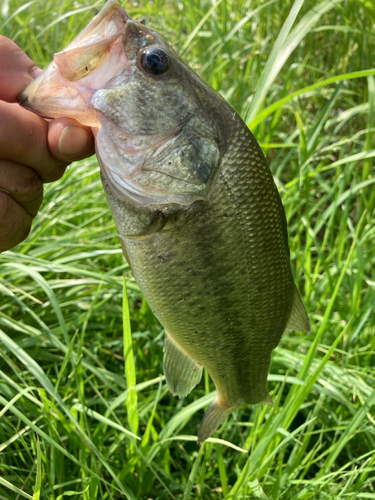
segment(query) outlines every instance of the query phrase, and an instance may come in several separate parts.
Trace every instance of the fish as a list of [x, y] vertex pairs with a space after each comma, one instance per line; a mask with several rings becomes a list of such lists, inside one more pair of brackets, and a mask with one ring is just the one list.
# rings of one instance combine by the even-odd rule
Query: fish
[[93, 20], [65, 49], [55, 55], [52, 63], [18, 97], [22, 105], [46, 118], [72, 117], [93, 130], [103, 186], [117, 229], [124, 255], [150, 307], [165, 329], [163, 366], [167, 384], [173, 395], [181, 397], [188, 395], [201, 379], [203, 367], [207, 370], [217, 389], [216, 396], [204, 416], [198, 432], [198, 442], [203, 442], [218, 429], [228, 415], [243, 405], [273, 404], [266, 386], [272, 352], [284, 335], [294, 330], [310, 333], [310, 323], [292, 274], [285, 212], [271, 172], [260, 146], [248, 127], [234, 109], [181, 59], [173, 48], [157, 31], [132, 19], [115, 0], [109, 0]]

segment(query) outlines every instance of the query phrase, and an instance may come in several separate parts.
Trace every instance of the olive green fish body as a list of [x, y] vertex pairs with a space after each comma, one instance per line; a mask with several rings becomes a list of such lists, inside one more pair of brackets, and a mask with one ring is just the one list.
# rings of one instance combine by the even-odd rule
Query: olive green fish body
[[[123, 243], [137, 281], [156, 316], [179, 345], [196, 361], [207, 369], [228, 406], [262, 402], [267, 396], [266, 383], [271, 353], [284, 332], [291, 309], [294, 284], [290, 268], [285, 216], [273, 179], [261, 149], [242, 121], [231, 110], [227, 131], [229, 144], [213, 191], [208, 201], [197, 201], [187, 209], [177, 209], [169, 216], [165, 227], [149, 238], [123, 238]], [[116, 219], [119, 233], [125, 235], [135, 229], [127, 227], [133, 207], [124, 203], [120, 209], [113, 207], [119, 203], [107, 189], [109, 201]], [[146, 230], [147, 225], [141, 220], [135, 234]], [[156, 215], [150, 212], [148, 226]]]
[[200, 79], [178, 56], [167, 42], [155, 31], [132, 20], [116, 1], [110, 0], [101, 12], [66, 49], [55, 55], [54, 61], [20, 96], [23, 105], [47, 117], [70, 116], [91, 127], [96, 137], [96, 148], [104, 188], [119, 234], [124, 253], [150, 306], [165, 328], [164, 369], [168, 385], [174, 395], [185, 396], [199, 382], [203, 367], [207, 369], [219, 391], [204, 418], [197, 436], [201, 442], [216, 430], [226, 415], [241, 404], [272, 403], [266, 387], [271, 354], [283, 334], [295, 329], [309, 332], [309, 322], [291, 274], [285, 213], [270, 171], [260, 147], [246, 125], [224, 99]]

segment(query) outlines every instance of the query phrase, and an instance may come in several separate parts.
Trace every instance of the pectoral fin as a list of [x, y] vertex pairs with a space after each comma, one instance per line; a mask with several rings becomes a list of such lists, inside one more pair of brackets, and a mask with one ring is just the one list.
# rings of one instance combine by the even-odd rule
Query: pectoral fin
[[202, 374], [203, 367], [197, 363], [184, 351], [176, 343], [166, 331], [164, 350], [164, 372], [168, 386], [173, 395], [177, 395], [180, 397], [186, 396], [200, 381]]
[[125, 239], [136, 240], [147, 239], [151, 237], [161, 230], [166, 224], [168, 220], [168, 216], [158, 210], [148, 226], [146, 226], [138, 233], [126, 235], [118, 234], [121, 239]]
[[287, 334], [292, 331], [296, 330], [308, 333], [311, 331], [309, 319], [306, 312], [305, 308], [303, 304], [296, 286], [294, 286], [294, 290], [293, 295], [291, 312], [285, 329], [283, 335], [283, 336]]

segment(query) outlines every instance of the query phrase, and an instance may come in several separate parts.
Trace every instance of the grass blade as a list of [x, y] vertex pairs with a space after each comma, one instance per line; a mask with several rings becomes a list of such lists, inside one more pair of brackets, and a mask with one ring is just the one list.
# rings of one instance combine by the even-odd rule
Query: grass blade
[[295, 46], [285, 47], [285, 43], [298, 14], [305, 0], [295, 0], [295, 1], [281, 30], [277, 38], [258, 83], [256, 91], [251, 102], [247, 116], [245, 121], [249, 122], [256, 116], [263, 103], [271, 85], [277, 76], [285, 61], [289, 56], [292, 50], [294, 50]]
[[314, 91], [327, 86], [333, 83], [366, 77], [375, 74], [375, 69], [369, 69], [350, 73], [341, 74], [315, 83], [294, 92], [272, 104], [256, 115], [246, 120], [248, 127], [252, 129], [265, 120], [265, 118], [292, 100], [297, 97]]
[[362, 423], [366, 418], [367, 414], [375, 403], [375, 389], [361, 407], [355, 414], [352, 420], [345, 430], [342, 434], [339, 440], [333, 446], [330, 453], [326, 459], [323, 466], [319, 472], [317, 477], [321, 476], [329, 470], [330, 470], [333, 464], [341, 452], [343, 448], [352, 438], [357, 429]]
[[136, 377], [134, 357], [132, 341], [129, 307], [126, 284], [126, 280], [124, 277], [123, 286], [123, 328], [124, 346], [125, 372], [128, 389], [126, 404], [128, 415], [129, 424], [134, 434], [137, 434], [139, 422], [138, 409], [138, 396], [135, 388], [136, 384]]
[[33, 500], [40, 500], [41, 485], [42, 479], [42, 464], [41, 453], [39, 437], [37, 437], [37, 470], [36, 477], [35, 488], [33, 496]]

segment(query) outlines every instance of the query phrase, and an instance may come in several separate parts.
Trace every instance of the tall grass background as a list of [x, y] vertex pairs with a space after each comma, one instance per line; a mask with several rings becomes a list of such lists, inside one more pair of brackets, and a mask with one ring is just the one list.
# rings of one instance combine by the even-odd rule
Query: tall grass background
[[[95, 157], [72, 165], [61, 181], [45, 186], [45, 200], [28, 239], [13, 250], [0, 254], [0, 499], [187, 499], [375, 499], [375, 211], [375, 117], [375, 6], [373, 0], [221, 0], [131, 1], [124, 5], [131, 15], [160, 30], [194, 69], [238, 110], [262, 145], [281, 194], [288, 219], [292, 268], [311, 320], [312, 332], [308, 335], [295, 332], [283, 338], [272, 359], [268, 385], [275, 407], [257, 405], [241, 408], [202, 447], [196, 444], [197, 427], [216, 389], [207, 376], [186, 399], [171, 397], [162, 374], [163, 330], [146, 303], [123, 256], [101, 185]], [[1, 33], [15, 40], [42, 68], [92, 19], [104, 2], [2, 0], [0, 15]]]

